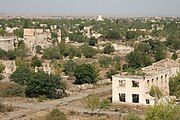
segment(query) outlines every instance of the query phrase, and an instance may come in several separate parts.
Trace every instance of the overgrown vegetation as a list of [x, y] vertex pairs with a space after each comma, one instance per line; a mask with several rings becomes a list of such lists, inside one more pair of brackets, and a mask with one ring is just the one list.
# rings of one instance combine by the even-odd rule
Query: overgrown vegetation
[[177, 97], [178, 98], [180, 98], [180, 74], [179, 74], [175, 77], [170, 78], [169, 82], [170, 94], [171, 95], [173, 95]]
[[46, 120], [67, 120], [67, 118], [65, 114], [57, 109], [54, 109], [47, 115]]

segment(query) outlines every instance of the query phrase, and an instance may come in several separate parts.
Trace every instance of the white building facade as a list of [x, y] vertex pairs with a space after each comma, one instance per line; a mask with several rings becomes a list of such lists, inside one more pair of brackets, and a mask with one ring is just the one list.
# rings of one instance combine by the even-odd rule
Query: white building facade
[[166, 60], [163, 60], [153, 64], [152, 66], [149, 66], [141, 69], [147, 75], [143, 76], [131, 76], [119, 75], [114, 75], [112, 78], [112, 102], [115, 103], [137, 104], [148, 105], [154, 105], [155, 103], [155, 98], [151, 96], [150, 95], [149, 93], [152, 86], [155, 86], [159, 88], [163, 93], [163, 95], [168, 96], [169, 96], [169, 78], [177, 75], [177, 74], [180, 70], [179, 65], [173, 61], [168, 59], [164, 59]]

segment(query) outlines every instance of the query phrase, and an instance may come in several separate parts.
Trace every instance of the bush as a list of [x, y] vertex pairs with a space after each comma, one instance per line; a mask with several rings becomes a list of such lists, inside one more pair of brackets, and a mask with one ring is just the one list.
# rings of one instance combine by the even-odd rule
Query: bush
[[31, 66], [35, 67], [38, 66], [36, 67], [41, 67], [42, 65], [41, 59], [40, 61], [37, 57], [33, 57], [32, 59]]
[[180, 116], [180, 106], [178, 105], [173, 104], [175, 103], [170, 102], [167, 104], [158, 104], [160, 105], [151, 106], [147, 109], [146, 114], [146, 120], [179, 120]]
[[42, 102], [47, 100], [47, 97], [45, 95], [41, 95], [39, 96], [38, 97], [38, 102]]
[[83, 54], [86, 58], [91, 58], [96, 54], [96, 50], [91, 47], [87, 45], [83, 45], [82, 47], [81, 45], [81, 50]]
[[17, 84], [6, 82], [4, 83], [0, 83], [0, 97], [14, 97], [18, 96], [23, 97], [25, 96], [25, 87]]
[[26, 86], [26, 96], [31, 97], [45, 96], [48, 98], [58, 98], [63, 94], [59, 93], [56, 93], [58, 89], [59, 90], [60, 90], [62, 86], [64, 88], [62, 84], [61, 79], [60, 77], [54, 75], [50, 75], [43, 72], [38, 72], [40, 73], [32, 73], [29, 79], [26, 84], [27, 88]]
[[110, 70], [106, 73], [106, 74], [109, 79], [112, 79], [112, 75], [118, 74], [118, 72], [116, 70], [112, 69]]
[[36, 48], [36, 53], [39, 53], [40, 55], [42, 48], [40, 45], [37, 45]]
[[4, 113], [5, 112], [9, 112], [13, 111], [13, 107], [10, 105], [5, 105], [1, 103], [0, 104], [0, 112]]
[[179, 73], [176, 77], [170, 78], [169, 82], [170, 94], [171, 95], [173, 95], [177, 97], [178, 98], [180, 98], [180, 75]]
[[128, 120], [143, 120], [135, 113], [130, 113], [123, 119]]
[[97, 39], [93, 38], [91, 38], [88, 40], [88, 44], [91, 46], [95, 46], [98, 42]]
[[126, 34], [126, 39], [133, 39], [137, 37], [137, 33], [133, 31], [128, 31]]
[[46, 120], [67, 120], [66, 115], [62, 112], [57, 109], [53, 109], [53, 111], [48, 114], [46, 118]]
[[110, 53], [115, 51], [115, 48], [109, 43], [108, 42], [105, 46], [104, 50], [102, 51], [106, 54], [110, 54]]
[[90, 83], [95, 83], [96, 81], [97, 74], [93, 66], [89, 64], [81, 64], [83, 65], [79, 65], [75, 71], [74, 76], [76, 77], [75, 84], [79, 84]]
[[0, 64], [0, 73], [2, 73], [4, 71], [5, 67], [1, 62]]
[[74, 75], [75, 70], [77, 67], [78, 66], [74, 61], [70, 60], [66, 62], [64, 66], [64, 72], [68, 75]]
[[108, 57], [104, 56], [105, 57], [101, 57], [98, 62], [99, 62], [100, 66], [101, 67], [105, 67], [105, 68], [109, 66], [110, 64], [111, 66], [112, 60], [112, 59]]

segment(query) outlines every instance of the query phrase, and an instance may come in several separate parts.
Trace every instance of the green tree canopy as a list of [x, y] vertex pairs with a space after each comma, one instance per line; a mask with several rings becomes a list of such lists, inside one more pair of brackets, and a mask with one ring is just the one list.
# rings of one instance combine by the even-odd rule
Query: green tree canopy
[[74, 73], [78, 65], [72, 60], [70, 60], [66, 62], [64, 66], [64, 72], [68, 75], [74, 75]]
[[114, 45], [113, 47], [111, 43], [107, 43], [104, 48], [103, 52], [106, 54], [109, 54], [115, 51]]
[[95, 69], [94, 69], [92, 65], [88, 64], [81, 64], [83, 65], [79, 65], [75, 71], [74, 76], [76, 77], [75, 84], [79, 84], [90, 83], [95, 83], [96, 81], [97, 74]]

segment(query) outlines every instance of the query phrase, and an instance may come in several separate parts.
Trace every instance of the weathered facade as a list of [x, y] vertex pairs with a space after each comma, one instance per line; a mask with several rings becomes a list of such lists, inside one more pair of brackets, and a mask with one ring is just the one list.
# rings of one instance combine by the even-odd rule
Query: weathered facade
[[176, 75], [180, 70], [179, 64], [176, 62], [172, 60], [168, 59], [164, 59], [150, 66], [143, 68], [142, 67], [142, 72], [146, 73], [145, 74], [145, 76], [131, 76], [119, 75], [114, 75], [112, 78], [112, 101], [115, 103], [125, 103], [138, 104], [149, 105], [147, 104], [153, 105], [155, 102], [155, 98], [151, 96], [149, 94], [151, 86], [156, 86], [162, 91], [165, 96], [169, 96], [169, 78]]

